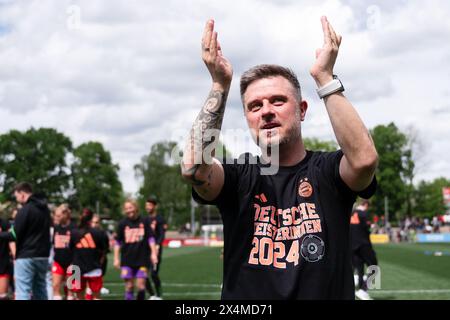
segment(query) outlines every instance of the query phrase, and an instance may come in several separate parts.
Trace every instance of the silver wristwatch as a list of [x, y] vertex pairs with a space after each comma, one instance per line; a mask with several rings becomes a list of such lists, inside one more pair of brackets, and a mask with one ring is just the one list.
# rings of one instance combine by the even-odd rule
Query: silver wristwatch
[[339, 78], [335, 75], [333, 75], [333, 80], [329, 82], [323, 86], [317, 89], [316, 90], [320, 98], [322, 99], [336, 92], [342, 92], [345, 90], [343, 85]]

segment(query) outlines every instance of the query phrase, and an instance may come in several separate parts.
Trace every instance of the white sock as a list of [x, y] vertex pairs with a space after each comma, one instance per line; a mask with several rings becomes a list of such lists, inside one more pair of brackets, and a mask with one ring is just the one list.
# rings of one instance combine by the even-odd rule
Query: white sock
[[62, 300], [62, 296], [56, 295], [54, 295], [53, 298], [53, 300]]

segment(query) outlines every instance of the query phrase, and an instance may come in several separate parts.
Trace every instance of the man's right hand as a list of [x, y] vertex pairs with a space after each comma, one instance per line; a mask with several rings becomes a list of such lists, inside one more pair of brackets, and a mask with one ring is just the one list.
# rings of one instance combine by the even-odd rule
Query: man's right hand
[[[217, 197], [223, 187], [224, 181], [224, 171], [222, 165], [218, 160], [214, 158], [215, 148], [217, 146], [218, 138], [217, 134], [221, 129], [227, 98], [231, 83], [233, 72], [232, 67], [228, 60], [223, 56], [220, 45], [217, 39], [217, 32], [214, 31], [214, 20], [209, 20], [206, 24], [202, 40], [202, 58], [206, 65], [212, 77], [213, 85], [211, 90], [199, 114], [193, 124], [188, 141], [184, 150], [181, 166], [183, 178], [194, 187], [195, 191], [205, 200], [211, 201]], [[209, 154], [205, 153], [210, 145]]]
[[205, 27], [202, 42], [202, 58], [208, 69], [211, 75], [214, 89], [228, 91], [232, 80], [233, 70], [229, 61], [223, 56], [220, 44], [217, 39], [217, 33], [214, 29], [214, 20], [208, 20]]

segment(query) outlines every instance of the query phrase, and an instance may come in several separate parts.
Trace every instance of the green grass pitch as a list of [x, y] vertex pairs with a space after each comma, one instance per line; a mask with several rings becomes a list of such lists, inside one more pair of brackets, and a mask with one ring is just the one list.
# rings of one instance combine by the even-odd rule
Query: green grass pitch
[[[369, 291], [373, 299], [450, 299], [450, 244], [385, 244], [374, 246], [377, 254], [381, 271], [381, 289]], [[186, 299], [190, 300], [205, 299], [220, 299], [222, 272], [222, 261], [220, 257], [221, 248], [197, 247], [186, 247], [176, 249], [164, 248], [162, 265], [160, 274], [163, 284], [163, 293], [164, 299]], [[110, 290], [110, 294], [102, 297], [104, 299], [123, 299], [124, 286], [120, 278], [119, 271], [112, 267], [112, 255], [110, 258], [104, 286]], [[438, 251], [438, 255], [432, 254]]]

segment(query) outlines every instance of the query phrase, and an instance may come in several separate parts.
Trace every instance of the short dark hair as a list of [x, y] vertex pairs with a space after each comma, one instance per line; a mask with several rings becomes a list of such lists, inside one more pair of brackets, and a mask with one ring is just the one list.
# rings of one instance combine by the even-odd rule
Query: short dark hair
[[241, 77], [240, 84], [240, 91], [242, 103], [244, 101], [243, 97], [249, 85], [253, 82], [260, 79], [274, 77], [279, 76], [283, 77], [289, 81], [295, 89], [298, 97], [301, 101], [301, 87], [297, 77], [293, 71], [289, 68], [278, 65], [268, 64], [262, 64], [253, 67], [243, 73]]
[[94, 212], [88, 208], [83, 208], [82, 213], [80, 217], [80, 221], [79, 226], [80, 229], [87, 229], [90, 227], [90, 223], [94, 215]]
[[23, 192], [31, 194], [33, 191], [32, 185], [30, 183], [26, 182], [21, 182], [17, 184], [16, 184], [13, 190], [15, 192]]
[[158, 204], [156, 196], [152, 196], [154, 195], [150, 196], [146, 199], [146, 202], [148, 202], [152, 203], [156, 205]]

